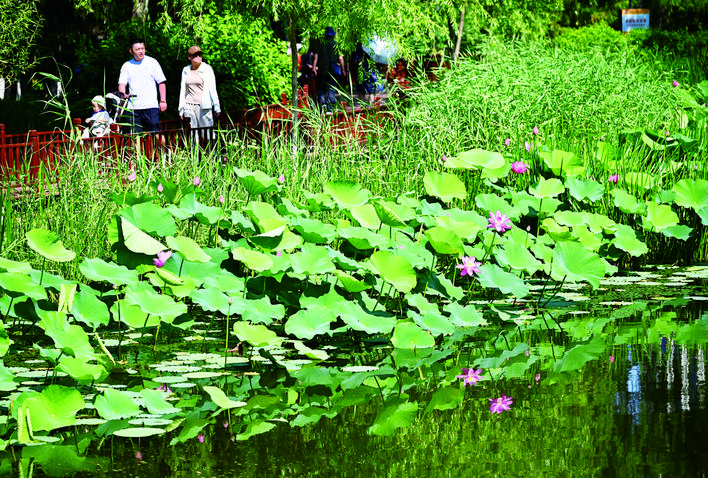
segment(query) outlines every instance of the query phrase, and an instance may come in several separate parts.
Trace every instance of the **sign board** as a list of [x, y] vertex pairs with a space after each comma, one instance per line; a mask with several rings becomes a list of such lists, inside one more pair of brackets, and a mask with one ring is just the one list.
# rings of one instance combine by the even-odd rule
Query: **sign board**
[[635, 29], [645, 29], [649, 28], [649, 14], [651, 12], [647, 9], [622, 9], [622, 32], [626, 32]]

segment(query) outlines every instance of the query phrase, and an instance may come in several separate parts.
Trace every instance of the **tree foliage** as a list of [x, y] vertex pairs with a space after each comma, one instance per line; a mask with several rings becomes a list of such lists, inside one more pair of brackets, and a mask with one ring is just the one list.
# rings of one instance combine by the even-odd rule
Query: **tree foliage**
[[2, 28], [0, 28], [0, 76], [10, 81], [19, 73], [31, 67], [33, 63], [33, 50], [42, 22], [34, 0], [0, 0], [0, 17], [2, 21]]

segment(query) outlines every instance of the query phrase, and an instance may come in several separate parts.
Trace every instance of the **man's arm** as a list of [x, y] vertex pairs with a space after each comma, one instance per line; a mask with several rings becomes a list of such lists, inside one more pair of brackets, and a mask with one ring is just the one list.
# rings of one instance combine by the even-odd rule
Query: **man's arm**
[[119, 83], [118, 86], [118, 91], [123, 95], [127, 94], [126, 93], [126, 87], [127, 85], [123, 83]]
[[159, 108], [161, 112], [163, 112], [167, 109], [166, 84], [165, 82], [161, 82], [163, 83], [159, 83], [158, 87], [159, 93]]

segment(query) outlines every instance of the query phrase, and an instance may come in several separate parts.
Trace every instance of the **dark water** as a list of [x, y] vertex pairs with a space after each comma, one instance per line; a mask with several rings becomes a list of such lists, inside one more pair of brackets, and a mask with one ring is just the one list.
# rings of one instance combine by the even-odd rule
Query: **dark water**
[[[49, 464], [39, 451], [44, 447], [29, 447], [3, 455], [1, 472], [6, 476], [106, 476], [137, 477], [150, 476], [203, 477], [338, 476], [344, 477], [381, 476], [455, 477], [466, 476], [533, 476], [682, 477], [705, 476], [708, 471], [708, 417], [706, 412], [705, 347], [675, 345], [668, 339], [661, 339], [660, 343], [647, 345], [621, 345], [608, 348], [608, 356], [593, 362], [563, 382], [550, 384], [543, 375], [524, 381], [485, 382], [466, 388], [462, 406], [457, 409], [422, 413], [429, 397], [410, 388], [407, 394], [422, 404], [416, 421], [387, 438], [366, 433], [382, 404], [376, 400], [347, 409], [331, 419], [322, 418], [317, 424], [294, 428], [280, 421], [273, 430], [244, 441], [233, 441], [231, 432], [219, 419], [206, 433], [203, 443], [196, 439], [170, 447], [170, 436], [135, 439], [108, 437], [102, 441], [77, 439], [74, 446], [93, 458], [78, 464], [58, 453]], [[510, 411], [491, 415], [487, 399], [503, 393], [514, 398]]]

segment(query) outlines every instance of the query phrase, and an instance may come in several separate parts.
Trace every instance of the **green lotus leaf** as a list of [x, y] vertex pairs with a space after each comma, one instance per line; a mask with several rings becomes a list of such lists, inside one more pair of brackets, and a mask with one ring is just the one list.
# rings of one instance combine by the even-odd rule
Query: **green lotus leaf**
[[584, 173], [585, 167], [581, 158], [573, 153], [566, 152], [561, 150], [554, 150], [552, 151], [542, 151], [539, 153], [544, 162], [553, 173], [558, 176], [564, 175], [566, 177], [582, 174]]
[[176, 224], [172, 215], [164, 208], [152, 202], [144, 202], [133, 206], [120, 209], [116, 214], [125, 219], [138, 228], [149, 234], [155, 234], [159, 236], [163, 236], [174, 235], [176, 231]]
[[633, 189], [652, 189], [655, 187], [657, 180], [654, 176], [646, 173], [636, 172], [628, 172], [622, 177], [623, 181]]
[[343, 271], [339, 270], [334, 270], [334, 278], [337, 285], [342, 287], [345, 290], [350, 293], [354, 293], [361, 292], [368, 289], [372, 287], [372, 285], [362, 280], [359, 280]]
[[310, 219], [298, 217], [295, 217], [290, 220], [290, 227], [303, 237], [306, 242], [317, 244], [330, 244], [337, 236], [335, 227], [331, 225], [315, 219]]
[[38, 300], [47, 299], [47, 292], [44, 287], [41, 286], [34, 282], [29, 275], [11, 272], [0, 273], [0, 288], [13, 297], [27, 296], [33, 299]]
[[395, 317], [389, 315], [384, 313], [370, 313], [363, 309], [358, 303], [346, 301], [340, 309], [340, 317], [351, 329], [364, 332], [368, 334], [390, 334], [397, 321]]
[[107, 325], [110, 320], [110, 316], [107, 305], [97, 297], [97, 293], [87, 286], [82, 286], [81, 290], [74, 297], [72, 305], [71, 312], [74, 318], [88, 325], [94, 330], [102, 325]]
[[261, 233], [273, 230], [281, 226], [287, 226], [287, 220], [281, 216], [271, 204], [258, 201], [251, 201], [244, 210], [257, 227]]
[[97, 382], [106, 378], [110, 374], [103, 365], [97, 364], [92, 364], [83, 359], [69, 356], [62, 356], [56, 368], [57, 371], [64, 372], [78, 382]]
[[568, 348], [561, 359], [557, 361], [554, 367], [554, 372], [567, 372], [581, 369], [588, 362], [597, 359], [605, 353], [606, 346], [605, 339], [599, 334], [594, 336], [591, 340], [578, 343]]
[[691, 236], [693, 229], [688, 226], [684, 225], [674, 225], [676, 226], [665, 227], [661, 232], [667, 237], [671, 237], [679, 239], [683, 241], [688, 240]]
[[309, 211], [312, 212], [317, 212], [328, 211], [334, 208], [335, 204], [331, 196], [325, 193], [312, 194], [307, 191], [304, 191], [303, 194], [307, 200], [303, 206]]
[[[15, 376], [0, 360], [0, 391], [8, 392], [14, 390], [19, 386], [19, 382], [15, 382]], [[4, 356], [4, 352], [2, 355]]]
[[62, 242], [57, 234], [51, 231], [44, 229], [32, 229], [25, 234], [29, 247], [42, 256], [49, 260], [57, 262], [67, 262], [73, 260], [77, 254], [67, 249], [63, 246]]
[[672, 189], [676, 194], [675, 202], [680, 206], [685, 207], [689, 207], [697, 211], [708, 206], [708, 181], [701, 179], [682, 179], [674, 185]]
[[279, 186], [276, 178], [271, 177], [260, 171], [256, 171], [252, 172], [244, 169], [234, 168], [233, 170], [239, 179], [249, 196], [257, 196], [265, 193], [278, 191]]
[[386, 406], [381, 408], [374, 422], [368, 430], [369, 434], [384, 436], [392, 436], [398, 428], [405, 428], [411, 425], [417, 416], [418, 410], [418, 404], [415, 402], [410, 402], [394, 397], [386, 401]]
[[512, 241], [503, 241], [503, 247], [498, 250], [495, 255], [495, 260], [503, 267], [509, 267], [516, 270], [524, 270], [528, 272], [532, 275], [536, 272], [543, 269], [543, 264], [535, 258], [524, 244]]
[[207, 286], [203, 288], [191, 292], [190, 297], [193, 301], [201, 306], [203, 310], [213, 312], [218, 311], [224, 315], [236, 315], [240, 314], [246, 310], [245, 300], [240, 296], [230, 296], [226, 294], [217, 286]]
[[285, 315], [285, 307], [281, 304], [272, 304], [267, 295], [259, 299], [244, 299], [244, 309], [242, 313], [242, 318], [251, 322], [252, 323], [262, 323], [266, 325], [270, 324], [275, 320], [282, 320]]
[[409, 207], [390, 201], [382, 201], [374, 202], [374, 207], [382, 223], [393, 228], [405, 227], [406, 223], [415, 217], [415, 211]]
[[442, 309], [450, 314], [450, 322], [459, 327], [474, 327], [487, 324], [482, 313], [476, 310], [474, 306], [470, 304], [465, 306], [460, 305], [457, 301], [452, 303], [448, 304]]
[[369, 259], [373, 272], [377, 273], [381, 278], [390, 283], [399, 291], [403, 293], [410, 292], [417, 282], [417, 277], [413, 268], [409, 262], [404, 257], [395, 254], [389, 251], [376, 251]]
[[453, 168], [478, 169], [478, 170], [491, 169], [497, 169], [504, 166], [505, 162], [503, 157], [500, 153], [488, 151], [480, 149], [473, 149], [459, 153], [457, 157], [448, 158], [445, 164], [446, 167]]
[[355, 248], [361, 250], [367, 250], [379, 247], [386, 244], [390, 241], [385, 237], [368, 229], [361, 227], [350, 226], [345, 228], [338, 229], [341, 238], [345, 239]]
[[289, 256], [293, 271], [297, 274], [313, 275], [316, 274], [325, 274], [329, 272], [333, 272], [335, 268], [333, 263], [326, 248], [309, 244], [305, 244], [301, 251]]
[[231, 216], [230, 220], [233, 225], [239, 227], [242, 231], [253, 234], [257, 233], [257, 229], [255, 225], [239, 211], [231, 211]]
[[629, 226], [621, 224], [617, 224], [617, 230], [615, 233], [615, 237], [612, 243], [614, 246], [626, 252], [635, 257], [638, 257], [648, 252], [648, 249], [646, 245], [639, 236], [638, 232]]
[[155, 292], [153, 288], [137, 288], [133, 286], [128, 286], [126, 290], [124, 301], [129, 305], [133, 305], [140, 306], [144, 312], [148, 314], [152, 317], [158, 317], [164, 322], [171, 323], [179, 316], [187, 313], [187, 306], [182, 302], [177, 302], [170, 296]]
[[392, 343], [395, 348], [408, 349], [414, 349], [434, 347], [435, 341], [431, 333], [421, 328], [415, 323], [406, 321], [404, 322], [400, 321], [395, 325], [391, 340]]
[[122, 322], [135, 329], [156, 327], [160, 322], [160, 317], [156, 316], [148, 316], [148, 314], [143, 311], [141, 305], [129, 304], [125, 300], [121, 300], [114, 303], [110, 310], [115, 320], [119, 320]]
[[595, 252], [599, 251], [599, 250], [604, 243], [602, 235], [598, 233], [594, 233], [590, 231], [587, 227], [583, 226], [575, 226], [572, 231], [573, 235], [589, 250]]
[[623, 212], [629, 214], [642, 214], [644, 211], [645, 205], [639, 202], [635, 196], [619, 188], [615, 188], [610, 191], [614, 198], [614, 204]]
[[318, 350], [309, 348], [305, 344], [300, 341], [293, 341], [293, 345], [300, 355], [302, 355], [314, 360], [323, 361], [329, 359], [329, 354], [323, 350]]
[[238, 247], [231, 250], [234, 259], [244, 263], [248, 268], [256, 271], [261, 272], [266, 270], [273, 266], [273, 260], [267, 255], [260, 252], [242, 247]]
[[137, 283], [139, 279], [137, 271], [133, 270], [121, 265], [106, 262], [98, 258], [85, 258], [79, 266], [79, 270], [90, 280], [100, 282], [104, 281], [114, 285], [125, 285]]
[[457, 255], [463, 253], [463, 245], [462, 241], [458, 235], [450, 229], [438, 226], [432, 228], [425, 231], [425, 235], [428, 239], [430, 244], [438, 254], [453, 254]]
[[144, 438], [152, 436], [160, 435], [166, 433], [166, 430], [164, 429], [152, 427], [130, 427], [114, 431], [113, 435], [126, 438]]
[[184, 236], [173, 237], [169, 235], [166, 239], [167, 246], [171, 249], [180, 252], [188, 261], [205, 263], [210, 261], [210, 256], [206, 254], [198, 244], [191, 238]]
[[30, 417], [32, 429], [36, 431], [49, 431], [73, 425], [76, 419], [76, 413], [84, 407], [85, 403], [79, 391], [72, 387], [51, 384], [40, 393], [34, 393], [23, 401], [21, 405], [26, 415]]
[[605, 263], [599, 255], [587, 249], [579, 242], [561, 241], [556, 246], [553, 252], [552, 277], [557, 280], [561, 280], [565, 277], [566, 281], [574, 282], [581, 281], [586, 281], [591, 284], [593, 288], [598, 288], [601, 279], [606, 275], [606, 268]]
[[435, 336], [441, 335], [449, 335], [453, 333], [456, 327], [447, 318], [437, 311], [431, 311], [421, 314], [416, 313], [415, 311], [409, 310], [406, 315], [413, 320], [421, 329], [429, 331]]
[[676, 333], [675, 340], [677, 344], [688, 345], [702, 345], [708, 342], [708, 317], [704, 316], [701, 319], [697, 320], [692, 323], [680, 326]]
[[238, 336], [239, 340], [248, 342], [255, 347], [280, 346], [284, 338], [278, 337], [276, 333], [268, 329], [262, 325], [252, 325], [245, 321], [235, 322], [233, 329], [234, 333]]
[[586, 199], [592, 202], [597, 201], [604, 195], [605, 188], [599, 183], [593, 180], [583, 180], [576, 177], [570, 177], [565, 180], [565, 185], [571, 196], [580, 201]]
[[275, 424], [271, 422], [260, 420], [253, 420], [248, 423], [244, 431], [236, 435], [236, 440], [241, 441], [247, 440], [256, 435], [268, 432], [275, 427]]
[[336, 411], [316, 406], [308, 406], [299, 412], [297, 416], [290, 423], [291, 426], [296, 426], [300, 427], [311, 424], [317, 423], [322, 417], [333, 418], [338, 414]]
[[246, 406], [246, 402], [240, 401], [236, 401], [229, 399], [223, 391], [217, 387], [213, 386], [204, 386], [203, 388], [209, 395], [211, 399], [216, 405], [222, 409], [228, 409]]
[[371, 204], [364, 204], [364, 205], [353, 207], [350, 210], [351, 216], [358, 222], [360, 226], [373, 230], [378, 230], [381, 225], [381, 221], [376, 211], [375, 207]]
[[583, 212], [584, 225], [585, 223], [593, 233], [612, 233], [615, 229], [616, 223], [611, 219], [605, 215], [595, 213]]
[[285, 324], [284, 330], [287, 334], [296, 336], [297, 338], [311, 340], [316, 336], [330, 333], [330, 324], [336, 320], [336, 315], [328, 308], [317, 306], [302, 309], [290, 316]]
[[448, 203], [453, 199], [465, 199], [467, 195], [466, 189], [464, 184], [458, 177], [453, 174], [443, 172], [427, 171], [423, 179], [424, 186], [428, 195], [437, 197]]
[[141, 230], [124, 218], [121, 218], [121, 227], [123, 235], [125, 247], [132, 252], [145, 254], [151, 256], [155, 255], [159, 252], [166, 250], [167, 248], [148, 234]]
[[69, 323], [67, 314], [63, 312], [53, 311], [46, 311], [35, 306], [35, 310], [40, 318], [37, 325], [44, 330], [47, 335], [54, 340], [56, 347], [65, 353], [80, 358], [85, 358], [89, 359], [94, 358], [95, 354], [93, 348], [90, 344], [88, 336], [82, 327]]
[[173, 407], [170, 403], [165, 400], [163, 392], [158, 390], [146, 389], [142, 389], [140, 393], [144, 400], [146, 408], [147, 408], [150, 414], [159, 415], [171, 414], [180, 412], [182, 409]]
[[94, 404], [100, 416], [107, 420], [115, 420], [129, 418], [136, 416], [140, 413], [140, 408], [128, 394], [111, 388], [105, 390], [102, 394], [97, 395], [95, 399]]
[[670, 206], [649, 201], [647, 204], [647, 209], [646, 216], [643, 217], [643, 228], [645, 229], [661, 232], [665, 229], [677, 225], [679, 221], [678, 215], [672, 210]]
[[560, 180], [556, 178], [544, 179], [546, 178], [541, 177], [538, 184], [529, 188], [529, 193], [538, 198], [553, 198], [565, 192], [565, 188]]
[[529, 292], [529, 288], [527, 284], [517, 276], [511, 273], [505, 271], [499, 267], [493, 264], [485, 264], [480, 267], [480, 271], [477, 275], [480, 284], [485, 287], [495, 288], [506, 294], [510, 293], [519, 298], [525, 297]]
[[464, 396], [464, 390], [458, 387], [447, 387], [441, 388], [435, 391], [425, 411], [426, 414], [434, 410], [453, 410], [458, 408], [462, 403]]
[[370, 197], [370, 192], [362, 187], [357, 182], [346, 180], [337, 180], [325, 184], [324, 191], [331, 196], [341, 209], [350, 209], [367, 203]]
[[19, 262], [0, 257], [0, 272], [28, 273], [32, 268], [30, 264], [26, 262]]
[[482, 228], [478, 223], [470, 221], [459, 221], [450, 216], [435, 217], [435, 222], [437, 225], [454, 232], [459, 238], [464, 239], [468, 242], [474, 242]]

